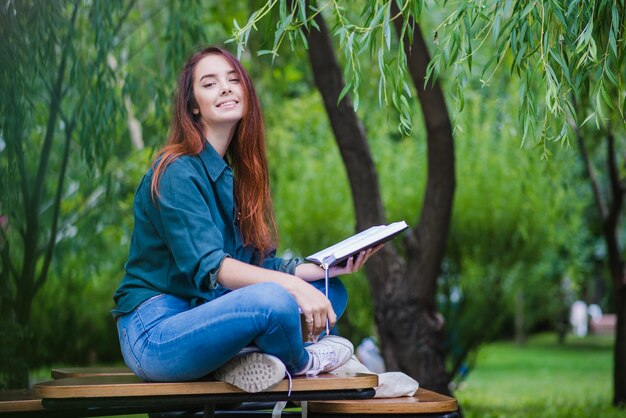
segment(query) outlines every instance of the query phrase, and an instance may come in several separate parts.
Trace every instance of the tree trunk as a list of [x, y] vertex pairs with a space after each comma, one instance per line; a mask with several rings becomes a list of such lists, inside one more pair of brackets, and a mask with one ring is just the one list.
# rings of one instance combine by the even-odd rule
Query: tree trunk
[[[451, 130], [446, 107], [439, 87], [424, 92], [421, 81], [416, 82], [424, 111], [428, 133], [428, 182], [419, 224], [410, 231], [406, 240], [408, 264], [397, 253], [393, 245], [387, 245], [367, 263], [366, 270], [374, 299], [375, 317], [387, 370], [400, 370], [417, 379], [423, 387], [449, 394], [443, 343], [443, 317], [435, 310], [436, 282], [445, 248], [449, 225], [454, 187], [454, 160]], [[355, 113], [348, 94], [338, 105], [337, 100], [344, 84], [325, 23], [320, 14], [315, 18], [320, 30], [312, 29], [308, 35], [310, 59], [316, 84], [323, 97], [325, 107], [349, 177], [357, 221], [357, 230], [386, 221], [377, 176], [364, 130]], [[410, 67], [413, 75], [425, 70], [429, 56], [423, 44], [410, 59], [417, 68]]]
[[626, 407], [626, 307], [624, 303], [626, 294], [626, 283], [625, 264], [619, 242], [620, 219], [622, 210], [625, 190], [620, 178], [615, 147], [615, 139], [610, 129], [605, 137], [607, 148], [607, 159], [611, 196], [610, 204], [603, 220], [604, 237], [607, 248], [608, 261], [613, 283], [615, 295], [615, 310], [617, 318], [614, 352], [614, 397], [613, 402], [615, 406]]
[[585, 173], [589, 179], [600, 218], [602, 222], [604, 239], [607, 249], [607, 260], [615, 294], [615, 310], [617, 319], [615, 336], [613, 376], [614, 390], [613, 405], [620, 407], [626, 407], [626, 280], [625, 263], [620, 250], [619, 235], [620, 220], [625, 190], [620, 178], [615, 147], [615, 138], [609, 130], [605, 138], [606, 144], [606, 166], [610, 188], [608, 192], [610, 196], [607, 203], [602, 193], [600, 182], [592, 162], [580, 129], [576, 126], [572, 126], [576, 134], [579, 151], [585, 167]]
[[[449, 376], [446, 372], [445, 365], [443, 317], [437, 311], [436, 301], [437, 281], [445, 251], [450, 224], [455, 186], [454, 143], [449, 115], [442, 90], [438, 81], [425, 86], [426, 71], [430, 56], [419, 25], [414, 22], [409, 22], [413, 27], [413, 40], [403, 39], [403, 45], [413, 83], [417, 91], [426, 128], [428, 152], [428, 177], [421, 215], [413, 234], [407, 239], [408, 275], [408, 289], [413, 293], [410, 297], [417, 304], [417, 314], [411, 327], [418, 337], [416, 343], [422, 352], [421, 358], [407, 369], [414, 376], [430, 376], [424, 385], [444, 393], [448, 393]], [[403, 22], [398, 18], [394, 22], [397, 32], [401, 33]], [[408, 342], [402, 340], [401, 336], [396, 334], [397, 349]], [[397, 15], [399, 11], [395, 3], [392, 3], [392, 15]], [[409, 358], [401, 359], [403, 367]]]
[[614, 353], [614, 372], [613, 376], [614, 382], [614, 397], [613, 402], [616, 407], [626, 408], [626, 302], [626, 285], [624, 282], [624, 277], [622, 274], [621, 283], [616, 283], [615, 308], [617, 318], [615, 342]]
[[524, 344], [526, 341], [526, 333], [525, 306], [524, 293], [521, 289], [516, 292], [515, 297], [515, 317], [514, 321], [515, 327], [515, 340], [517, 344]]

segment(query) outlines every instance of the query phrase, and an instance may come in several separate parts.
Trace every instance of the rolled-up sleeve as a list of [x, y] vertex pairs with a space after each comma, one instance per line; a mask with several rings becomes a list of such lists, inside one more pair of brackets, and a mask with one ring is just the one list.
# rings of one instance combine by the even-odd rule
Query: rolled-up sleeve
[[269, 257], [264, 259], [261, 266], [265, 268], [290, 274], [295, 274], [296, 267], [305, 261], [301, 258], [291, 258], [285, 259], [277, 257]]
[[161, 177], [157, 202], [153, 207], [154, 213], [153, 220], [163, 239], [170, 250], [178, 269], [192, 281], [198, 289], [217, 289], [217, 273], [224, 259], [229, 256], [223, 249], [224, 240], [220, 229], [213, 218], [207, 195], [211, 191], [203, 186], [202, 180], [195, 171], [185, 166], [185, 162], [179, 159], [170, 165]]

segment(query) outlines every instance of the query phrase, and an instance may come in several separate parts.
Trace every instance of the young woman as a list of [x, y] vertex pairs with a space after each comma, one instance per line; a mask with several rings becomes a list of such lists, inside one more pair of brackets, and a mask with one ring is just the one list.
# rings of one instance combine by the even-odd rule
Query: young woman
[[[338, 279], [331, 279], [328, 300], [322, 292], [324, 272], [320, 267], [297, 259], [275, 258], [277, 236], [270, 194], [261, 108], [248, 73], [230, 53], [218, 47], [209, 47], [195, 54], [187, 62], [180, 75], [169, 139], [140, 184], [134, 202], [135, 223], [125, 275], [115, 294], [115, 316], [124, 361], [134, 373], [148, 381], [194, 380], [210, 374], [250, 392], [262, 391], [274, 386], [288, 373], [295, 375], [329, 372], [345, 363], [354, 352], [350, 341], [334, 335], [323, 335], [327, 321], [333, 326], [347, 304], [347, 291]], [[345, 266], [333, 268], [330, 273], [334, 276], [356, 272], [374, 251], [369, 250], [348, 261]], [[309, 336], [318, 341], [305, 347], [303, 342], [300, 315], [304, 316]]]

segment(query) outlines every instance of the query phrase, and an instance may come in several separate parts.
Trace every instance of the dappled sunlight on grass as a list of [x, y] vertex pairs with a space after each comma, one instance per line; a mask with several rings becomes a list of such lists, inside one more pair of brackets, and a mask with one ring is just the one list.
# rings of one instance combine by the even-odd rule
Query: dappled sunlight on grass
[[581, 338], [569, 336], [563, 345], [558, 344], [556, 336], [551, 334], [534, 335], [525, 345], [518, 345], [512, 342], [499, 342], [486, 345], [481, 349], [474, 369], [455, 394], [467, 417], [626, 417], [626, 412], [611, 408], [612, 388], [612, 356], [613, 338], [605, 336], [593, 336]]

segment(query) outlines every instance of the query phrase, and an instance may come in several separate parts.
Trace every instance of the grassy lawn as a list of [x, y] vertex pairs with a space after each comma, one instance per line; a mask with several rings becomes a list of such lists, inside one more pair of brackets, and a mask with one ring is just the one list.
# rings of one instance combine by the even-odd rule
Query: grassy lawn
[[480, 350], [475, 367], [466, 380], [455, 393], [466, 417], [472, 418], [507, 417], [563, 417], [626, 417], [626, 411], [613, 409], [611, 405], [612, 393], [612, 338], [604, 336], [593, 336], [582, 338], [568, 336], [564, 345], [559, 345], [553, 334], [541, 334], [530, 338], [526, 345], [518, 345], [512, 342], [499, 342], [486, 345]]

